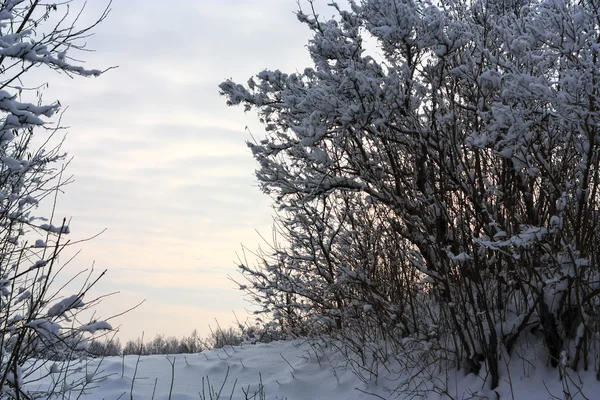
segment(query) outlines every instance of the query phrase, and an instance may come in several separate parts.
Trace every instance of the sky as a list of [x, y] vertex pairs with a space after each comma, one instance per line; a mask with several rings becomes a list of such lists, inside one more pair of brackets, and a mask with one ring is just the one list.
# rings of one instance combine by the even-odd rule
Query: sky
[[[219, 95], [218, 84], [230, 77], [241, 83], [265, 68], [294, 72], [311, 64], [305, 48], [311, 32], [295, 18], [297, 3], [293, 0], [113, 0], [109, 17], [97, 27], [86, 45], [95, 52], [79, 54], [86, 67], [103, 69], [118, 66], [98, 78], [71, 78], [51, 72], [38, 76], [50, 83], [44, 94], [45, 101], [59, 100], [67, 108], [62, 123], [68, 127], [64, 149], [74, 158], [68, 170], [75, 180], [58, 199], [57, 216], [71, 218], [71, 240], [85, 239], [107, 229], [100, 237], [71, 247], [82, 251], [64, 272], [71, 275], [82, 269], [109, 270], [94, 290], [96, 294], [120, 292], [104, 300], [96, 309], [100, 319], [119, 313], [145, 300], [142, 306], [112, 321], [124, 340], [159, 334], [180, 336], [190, 334], [194, 328], [204, 335], [218, 322], [223, 328], [234, 325], [234, 311], [240, 320], [246, 320], [249, 304], [227, 275], [238, 276], [236, 265], [242, 244], [253, 250], [263, 241], [260, 236], [271, 237], [272, 213], [271, 200], [259, 190], [254, 174], [256, 164], [244, 142], [251, 139], [246, 126], [259, 138], [264, 132], [255, 114], [225, 106], [225, 98]], [[96, 0], [87, 3], [81, 22], [86, 24], [99, 15], [107, 2]]]

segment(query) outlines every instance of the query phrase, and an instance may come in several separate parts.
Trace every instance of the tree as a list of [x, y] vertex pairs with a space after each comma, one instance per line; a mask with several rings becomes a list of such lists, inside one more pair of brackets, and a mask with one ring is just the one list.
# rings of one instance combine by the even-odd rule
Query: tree
[[[99, 278], [91, 274], [79, 291], [65, 295], [60, 286], [53, 285], [61, 268], [58, 258], [69, 242], [64, 237], [71, 232], [65, 220], [59, 221], [55, 215], [37, 215], [36, 210], [41, 201], [49, 201], [68, 180], [62, 176], [68, 160], [58, 145], [52, 145], [50, 138], [61, 128], [59, 119], [60, 103], [44, 103], [41, 98], [41, 88], [28, 88], [27, 78], [34, 67], [44, 67], [70, 75], [97, 76], [103, 71], [77, 66], [76, 54], [86, 46], [84, 41], [94, 26], [106, 17], [105, 11], [94, 24], [82, 28], [78, 27], [79, 14], [69, 16], [70, 2], [49, 5], [38, 1], [6, 0], [0, 3], [0, 330], [0, 349], [2, 356], [0, 363], [0, 397], [21, 399], [46, 398], [54, 393], [64, 393], [73, 389], [83, 389], [95, 379], [88, 378], [72, 382], [70, 366], [59, 367], [50, 360], [63, 360], [77, 357], [85, 347], [88, 338], [97, 331], [111, 329], [107, 321], [78, 322], [77, 314], [97, 303], [97, 299], [86, 299], [86, 294]], [[54, 375], [56, 384], [46, 389], [31, 384], [41, 376], [40, 370]]]
[[146, 354], [145, 351], [142, 341], [138, 339], [137, 341], [129, 340], [126, 343], [123, 349], [123, 355], [130, 355], [135, 354], [139, 355]]
[[202, 351], [202, 342], [200, 337], [196, 329], [194, 329], [191, 334], [187, 337], [182, 337], [180, 342], [181, 352], [184, 353], [188, 353], [193, 354]]
[[88, 345], [86, 350], [89, 355], [97, 357], [118, 356], [122, 354], [123, 350], [119, 338], [111, 337], [112, 338], [104, 337], [103, 341], [99, 339], [94, 339], [90, 341]]
[[[250, 283], [243, 286], [263, 308], [278, 315], [289, 306], [322, 314], [336, 308], [337, 330], [346, 330], [346, 344], [355, 349], [381, 339], [401, 348], [412, 339], [427, 342], [446, 355], [444, 361], [476, 373], [484, 361], [491, 389], [499, 384], [501, 357], [513, 357], [516, 343], [540, 332], [550, 364], [564, 372], [593, 367], [600, 372], [593, 349], [598, 348], [599, 204], [599, 75], [600, 5], [597, 1], [537, 0], [463, 1], [431, 2], [423, 0], [363, 0], [346, 10], [334, 3], [338, 18], [327, 20], [301, 10], [296, 15], [315, 34], [307, 47], [315, 66], [298, 73], [264, 70], [243, 85], [228, 80], [219, 86], [229, 105], [241, 105], [258, 113], [267, 130], [266, 138], [249, 146], [260, 167], [256, 174], [263, 191], [273, 196], [280, 212], [279, 223], [288, 243], [263, 255], [264, 267], [240, 266]], [[349, 342], [359, 330], [367, 335], [358, 347]], [[377, 53], [370, 53], [365, 45], [367, 38], [377, 39]], [[348, 319], [348, 306], [360, 311], [360, 318]], [[336, 239], [345, 230], [350, 239]], [[345, 216], [359, 216], [359, 222]]]

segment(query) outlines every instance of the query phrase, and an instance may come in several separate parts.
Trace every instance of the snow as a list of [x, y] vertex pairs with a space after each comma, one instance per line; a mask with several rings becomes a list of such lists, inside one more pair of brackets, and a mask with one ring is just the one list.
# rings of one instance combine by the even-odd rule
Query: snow
[[29, 195], [28, 195], [23, 198], [19, 200], [19, 206], [30, 205], [37, 205], [38, 203], [38, 199]]
[[65, 225], [66, 226], [59, 227], [49, 224], [41, 224], [43, 225], [39, 225], [40, 229], [53, 233], [59, 233], [66, 234], [70, 233], [70, 231], [69, 227]]
[[[379, 379], [361, 380], [353, 372], [352, 365], [346, 363], [340, 352], [330, 346], [297, 340], [228, 347], [194, 354], [167, 355], [111, 357], [93, 360], [86, 368], [83, 361], [71, 362], [71, 369], [78, 372], [65, 377], [60, 364], [50, 362], [40, 374], [44, 378], [34, 383], [37, 390], [50, 385], [65, 389], [65, 398], [78, 398], [77, 382], [86, 382], [87, 386], [82, 397], [91, 400], [127, 398], [139, 399], [174, 400], [209, 399], [222, 389], [220, 398], [238, 400], [247, 398], [301, 400], [337, 399], [354, 400], [374, 398], [415, 399], [449, 399], [449, 397], [434, 393], [415, 395], [418, 387], [430, 386], [432, 381], [448, 382], [448, 393], [455, 398], [496, 398], [496, 394], [483, 387], [484, 367], [479, 375], [449, 372], [447, 380], [442, 370], [422, 383], [416, 377], [410, 381], [403, 375], [379, 367]], [[563, 389], [558, 370], [547, 367], [544, 359], [531, 349], [522, 355], [527, 361], [515, 356], [510, 364], [510, 374], [505, 373], [497, 390], [502, 399], [518, 399], [539, 400], [551, 398], [550, 393], [561, 399]], [[594, 378], [593, 372], [572, 377], [588, 396], [600, 391], [600, 385]], [[400, 385], [408, 385], [415, 388], [415, 393], [397, 395], [389, 391]], [[579, 394], [572, 399], [584, 399]]]
[[112, 330], [112, 326], [108, 323], [104, 321], [97, 321], [99, 322], [95, 322], [81, 326], [79, 330], [83, 332], [88, 332], [92, 334], [96, 333], [99, 330], [108, 330], [106, 331]]
[[2, 156], [1, 158], [0, 156], [0, 161], [9, 169], [13, 172], [21, 172], [24, 168], [23, 160], [17, 160], [11, 157], [7, 156]]
[[52, 317], [59, 316], [63, 315], [66, 311], [76, 308], [80, 308], [84, 306], [83, 302], [80, 295], [72, 295], [54, 304], [48, 311], [48, 315]]
[[29, 270], [33, 270], [39, 268], [41, 268], [47, 265], [48, 263], [48, 261], [44, 260], [37, 260], [29, 269]]
[[452, 261], [459, 263], [467, 261], [472, 259], [473, 258], [469, 255], [463, 252], [455, 256], [451, 254], [450, 255], [450, 259], [451, 257]]
[[41, 336], [48, 338], [55, 338], [59, 336], [60, 326], [56, 323], [52, 321], [45, 319], [38, 319], [30, 322], [25, 325], [31, 328], [38, 332]]

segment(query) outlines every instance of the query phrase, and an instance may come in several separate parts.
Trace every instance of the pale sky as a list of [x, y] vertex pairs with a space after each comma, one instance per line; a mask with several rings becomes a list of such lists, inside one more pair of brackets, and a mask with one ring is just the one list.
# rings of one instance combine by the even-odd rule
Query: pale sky
[[[227, 275], [236, 276], [236, 254], [243, 244], [254, 250], [261, 241], [256, 231], [270, 237], [271, 216], [270, 199], [259, 190], [253, 175], [256, 165], [244, 141], [251, 138], [244, 129], [247, 125], [258, 137], [263, 131], [254, 113], [244, 114], [243, 108], [229, 108], [218, 92], [218, 84], [229, 77], [244, 84], [251, 75], [267, 68], [293, 72], [311, 65], [305, 46], [310, 36], [308, 28], [298, 22], [294, 14], [298, 7], [293, 0], [114, 0], [109, 18], [97, 28], [88, 46], [96, 52], [81, 55], [88, 67], [102, 69], [115, 65], [120, 66], [99, 78], [78, 78], [74, 80], [55, 74], [47, 75], [50, 87], [45, 94], [45, 100], [58, 100], [69, 107], [63, 121], [69, 128], [64, 148], [74, 159], [69, 169], [76, 180], [58, 200], [58, 216], [72, 217], [70, 239], [75, 240], [91, 236], [107, 227], [103, 236], [77, 246], [82, 251], [66, 272], [71, 274], [95, 263], [96, 270], [108, 269], [108, 274], [97, 287], [96, 293], [121, 291], [98, 306], [98, 317], [107, 317], [146, 299], [141, 307], [111, 323], [120, 325], [121, 339], [137, 338], [143, 331], [148, 339], [158, 333], [182, 337], [196, 328], [205, 334], [216, 317], [224, 328], [233, 324], [233, 310], [243, 319], [248, 305]], [[85, 15], [88, 20], [101, 12], [104, 1], [89, 1]]]

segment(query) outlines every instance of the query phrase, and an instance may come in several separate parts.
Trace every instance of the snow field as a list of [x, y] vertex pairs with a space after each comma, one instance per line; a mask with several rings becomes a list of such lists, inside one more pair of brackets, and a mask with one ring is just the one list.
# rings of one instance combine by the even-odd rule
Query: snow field
[[[348, 370], [334, 373], [332, 366], [342, 358], [333, 353], [325, 358], [316, 356], [310, 345], [305, 342], [287, 341], [267, 344], [246, 345], [202, 352], [197, 354], [163, 355], [142, 356], [132, 355], [94, 360], [87, 368], [87, 373], [100, 365], [93, 382], [81, 398], [93, 400], [130, 399], [133, 392], [133, 399], [166, 399], [177, 400], [200, 399], [312, 399], [359, 399], [365, 396], [354, 388], [368, 389]], [[67, 399], [76, 399], [81, 393], [74, 391], [65, 394]], [[52, 375], [44, 380], [44, 384], [52, 384]], [[174, 370], [174, 380], [170, 379]], [[132, 392], [132, 380], [135, 375]], [[171, 380], [174, 385], [171, 392]]]
[[[414, 377], [414, 371], [401, 373], [398, 365], [391, 365], [387, 368], [379, 367], [377, 380], [364, 382], [355, 375], [340, 353], [330, 348], [317, 350], [306, 341], [282, 341], [267, 344], [245, 345], [213, 350], [195, 354], [166, 355], [111, 357], [92, 361], [86, 369], [68, 378], [65, 387], [78, 376], [89, 376], [90, 385], [83, 393], [73, 390], [64, 392], [64, 399], [114, 400], [118, 399], [161, 400], [226, 400], [266, 399], [309, 400], [342, 399], [347, 400], [376, 399], [496, 399], [496, 393], [485, 389], [483, 382], [486, 372], [484, 367], [478, 376], [460, 371], [452, 372], [437, 371], [437, 375]], [[592, 372], [570, 377], [560, 383], [558, 370], [546, 366], [531, 347], [523, 354], [524, 358], [514, 357], [505, 371], [497, 392], [501, 399], [522, 399], [531, 400], [564, 399], [564, 382], [569, 382], [569, 388], [575, 399], [593, 399], [600, 395], [600, 385]], [[410, 386], [415, 391], [401, 394], [391, 391], [408, 379], [412, 379]], [[447, 384], [447, 393], [423, 392], [435, 382]], [[49, 374], [40, 387], [56, 382], [58, 374]], [[576, 394], [580, 385], [584, 393]]]

